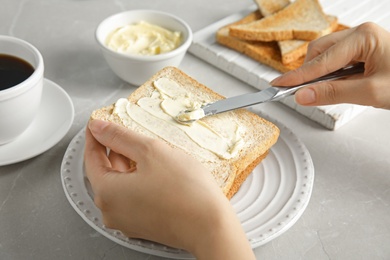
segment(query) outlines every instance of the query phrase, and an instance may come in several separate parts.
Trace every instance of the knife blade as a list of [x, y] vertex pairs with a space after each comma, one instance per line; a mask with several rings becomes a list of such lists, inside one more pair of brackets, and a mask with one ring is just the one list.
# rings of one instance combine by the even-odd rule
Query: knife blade
[[254, 93], [250, 93], [224, 99], [208, 104], [202, 107], [204, 112], [204, 116], [208, 116], [232, 110], [250, 106], [272, 100], [279, 91], [277, 87], [269, 87], [264, 90]]

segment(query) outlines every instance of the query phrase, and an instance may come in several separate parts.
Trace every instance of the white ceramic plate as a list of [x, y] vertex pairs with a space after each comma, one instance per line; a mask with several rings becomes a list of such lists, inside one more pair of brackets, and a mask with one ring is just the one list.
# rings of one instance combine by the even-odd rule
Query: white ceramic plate
[[[266, 243], [280, 235], [291, 227], [299, 218], [304, 211], [310, 199], [314, 178], [314, 167], [309, 152], [301, 141], [287, 128], [278, 122], [261, 115], [279, 126], [281, 133], [278, 141], [271, 149], [268, 155], [246, 180], [237, 193], [231, 200], [231, 202], [237, 213], [249, 240], [253, 248], [257, 247]], [[193, 259], [193, 256], [186, 252], [149, 241], [127, 238], [121, 232], [105, 228], [103, 224], [100, 212], [93, 202], [91, 188], [83, 170], [83, 154], [85, 129], [83, 129], [72, 140], [64, 156], [61, 168], [62, 183], [67, 198], [76, 211], [89, 225], [108, 238], [126, 247], [142, 252], [165, 257], [185, 259]]]
[[7, 165], [29, 159], [46, 151], [55, 145], [63, 138], [70, 128], [73, 122], [74, 116], [74, 107], [70, 97], [68, 95], [59, 85], [47, 79], [44, 79], [43, 84], [43, 88], [41, 104], [37, 115], [32, 123], [24, 133], [15, 140], [10, 143], [0, 146], [0, 166]]

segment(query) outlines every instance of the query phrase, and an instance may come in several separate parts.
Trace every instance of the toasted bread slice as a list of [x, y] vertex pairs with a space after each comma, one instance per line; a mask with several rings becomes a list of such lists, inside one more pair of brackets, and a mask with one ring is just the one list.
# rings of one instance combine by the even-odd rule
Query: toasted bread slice
[[[281, 52], [282, 62], [284, 64], [288, 64], [298, 59], [306, 54], [308, 45], [310, 41], [298, 40], [287, 40], [283, 41], [278, 41], [278, 45]], [[336, 21], [337, 24], [337, 18], [336, 20], [334, 16], [328, 16], [328, 20], [332, 25], [331, 29], [333, 30], [329, 32], [327, 31], [323, 31], [323, 35], [333, 32], [335, 26], [333, 25]], [[336, 29], [339, 26], [337, 25]]]
[[274, 14], [253, 22], [246, 24], [231, 26], [229, 32], [231, 36], [236, 37], [242, 40], [259, 41], [272, 41], [295, 40], [293, 39], [310, 41], [320, 37], [333, 31], [337, 28], [337, 17], [330, 19], [324, 13], [321, 6], [317, 0], [297, 0], [285, 8]]
[[283, 64], [281, 53], [277, 42], [246, 41], [233, 37], [229, 34], [229, 28], [234, 25], [245, 24], [250, 22], [255, 21], [263, 17], [258, 10], [249, 14], [240, 20], [232, 24], [227, 25], [219, 29], [216, 34], [216, 38], [217, 42], [225, 46], [244, 54], [253, 59], [271, 67], [281, 72], [286, 72], [297, 68], [303, 64], [304, 60], [303, 56], [287, 64]]
[[[186, 131], [194, 126], [183, 126], [165, 115], [159, 116], [166, 96], [172, 96], [172, 93], [168, 94], [160, 89], [158, 83], [167, 81], [175, 85], [177, 96], [171, 98], [176, 101], [185, 93], [189, 95], [191, 102], [210, 102], [225, 98], [174, 67], [165, 67], [131, 94], [125, 101], [130, 112], [123, 117], [117, 111], [116, 103], [93, 111], [90, 119], [99, 119], [114, 122], [151, 137], [161, 139], [176, 148], [181, 149], [203, 163], [210, 171], [226, 196], [230, 198], [235, 194], [245, 179], [267, 154], [272, 145], [277, 141], [279, 134], [279, 129], [272, 123], [245, 109], [227, 112], [201, 119], [200, 125], [206, 124], [223, 140], [232, 140], [229, 138], [239, 130], [240, 141], [241, 149], [236, 150], [237, 153], [227, 158], [223, 158], [208, 148], [203, 146], [202, 142], [195, 141]], [[144, 106], [146, 100], [158, 105]], [[215, 143], [220, 140], [210, 141]]]
[[[281, 53], [282, 63], [287, 64], [292, 62], [298, 59], [306, 54], [308, 43], [308, 41], [298, 40], [287, 40], [283, 41], [278, 41], [278, 45]], [[290, 4], [290, 0], [279, 0], [275, 1], [271, 0], [255, 0], [256, 3], [260, 12], [264, 17], [272, 15], [277, 12], [283, 9]]]
[[288, 0], [254, 0], [257, 5], [260, 12], [264, 17], [269, 16], [281, 10], [290, 4], [290, 1]]
[[284, 64], [288, 64], [292, 62], [297, 60], [302, 57], [306, 54], [309, 41], [297, 40], [288, 40], [284, 41], [278, 41], [277, 43], [279, 47], [281, 54], [282, 63]]

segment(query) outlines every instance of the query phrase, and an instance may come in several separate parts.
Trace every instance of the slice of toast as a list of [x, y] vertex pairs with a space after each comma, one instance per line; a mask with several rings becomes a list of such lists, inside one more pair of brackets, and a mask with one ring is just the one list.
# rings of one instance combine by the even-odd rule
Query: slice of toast
[[[283, 41], [278, 41], [278, 45], [281, 53], [282, 61], [283, 64], [287, 64], [298, 59], [306, 54], [308, 45], [310, 41], [298, 40], [287, 40]], [[333, 30], [329, 32], [324, 30], [321, 36], [333, 32], [335, 26], [332, 24], [337, 23], [337, 18], [336, 20], [334, 16], [327, 16], [327, 18], [332, 25], [331, 29]], [[337, 25], [336, 29], [339, 26]]]
[[[285, 43], [275, 42], [245, 41], [229, 35], [229, 28], [234, 25], [246, 24], [260, 19], [263, 17], [258, 10], [249, 14], [238, 21], [220, 28], [216, 33], [216, 39], [218, 43], [243, 54], [253, 59], [273, 68], [282, 73], [298, 68], [303, 64], [305, 57], [308, 41], [301, 41], [301, 43], [297, 42], [297, 40], [286, 41]], [[348, 28], [349, 27], [339, 24], [336, 31]], [[282, 52], [290, 56], [284, 59], [289, 62], [283, 61]]]
[[280, 11], [274, 14], [253, 22], [246, 24], [231, 26], [229, 30], [229, 34], [234, 37], [244, 40], [257, 41], [269, 41], [300, 40], [310, 41], [320, 37], [333, 31], [337, 28], [337, 20], [336, 16], [331, 19], [324, 13], [321, 6], [317, 0], [297, 0]]
[[233, 37], [229, 34], [229, 28], [234, 25], [244, 24], [261, 19], [263, 17], [258, 10], [249, 14], [240, 20], [233, 23], [234, 24], [229, 24], [219, 29], [216, 34], [216, 39], [218, 43], [225, 46], [235, 50], [253, 59], [271, 67], [281, 72], [286, 72], [297, 68], [302, 65], [304, 61], [304, 57], [302, 55], [300, 58], [296, 59], [289, 63], [285, 64], [282, 62], [282, 58], [280, 50], [277, 42], [246, 41]]
[[[207, 147], [196, 138], [206, 138], [208, 134], [203, 137], [203, 132], [195, 137], [188, 133], [194, 126], [184, 126], [178, 123], [171, 117], [160, 113], [166, 99], [177, 102], [184, 97], [193, 103], [211, 102], [225, 98], [208, 88], [175, 67], [166, 67], [157, 73], [149, 80], [132, 93], [128, 98], [114, 104], [95, 110], [91, 115], [91, 119], [99, 119], [114, 122], [151, 137], [161, 139], [176, 148], [181, 149], [203, 163], [210, 171], [226, 196], [230, 198], [236, 193], [243, 182], [256, 166], [264, 159], [272, 145], [276, 143], [279, 135], [279, 129], [272, 123], [245, 109], [241, 109], [203, 118], [198, 124], [202, 126], [207, 125], [201, 132], [211, 128], [218, 138], [208, 140], [212, 147], [217, 146], [217, 151], [220, 147], [219, 142], [232, 141], [229, 151], [235, 150], [231, 157], [224, 158]], [[167, 82], [166, 86], [173, 85], [169, 93], [161, 89], [161, 82]], [[125, 102], [127, 109], [124, 116], [118, 107], [120, 102]], [[199, 132], [197, 127], [194, 132]]]
[[281, 55], [281, 60], [284, 65], [292, 62], [297, 60], [302, 57], [306, 54], [309, 41], [297, 40], [286, 40], [284, 41], [278, 41], [277, 44], [278, 44]]
[[254, 0], [257, 5], [260, 12], [264, 17], [269, 16], [283, 9], [290, 4], [290, 1], [288, 0]]
[[[278, 41], [278, 45], [281, 53], [282, 64], [287, 64], [292, 62], [298, 59], [306, 54], [308, 43], [308, 41], [298, 40], [287, 40], [283, 41]], [[260, 12], [264, 17], [272, 15], [279, 11], [283, 9], [290, 4], [290, 0], [275, 0], [277, 1], [269, 0], [255, 0], [255, 4], [256, 3]]]

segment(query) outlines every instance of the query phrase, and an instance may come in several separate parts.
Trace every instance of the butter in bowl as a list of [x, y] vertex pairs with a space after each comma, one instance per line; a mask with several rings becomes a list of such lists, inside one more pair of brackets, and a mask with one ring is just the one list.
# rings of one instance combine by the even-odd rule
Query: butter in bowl
[[95, 36], [104, 57], [108, 64], [115, 74], [128, 83], [139, 86], [143, 83], [158, 71], [165, 67], [170, 66], [178, 67], [182, 60], [192, 41], [192, 31], [187, 23], [174, 15], [159, 11], [151, 10], [130, 10], [110, 16], [101, 22], [96, 29]]

